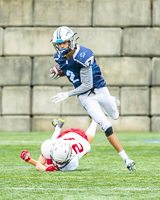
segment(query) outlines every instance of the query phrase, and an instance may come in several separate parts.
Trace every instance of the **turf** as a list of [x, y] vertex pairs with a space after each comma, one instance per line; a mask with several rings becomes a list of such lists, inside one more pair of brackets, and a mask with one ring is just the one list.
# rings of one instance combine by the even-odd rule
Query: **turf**
[[129, 172], [126, 167], [122, 159], [108, 142], [103, 133], [97, 133], [92, 144], [92, 148], [90, 152], [80, 160], [79, 166], [77, 170], [72, 172], [40, 172], [35, 169], [35, 167], [21, 160], [19, 156], [22, 150], [29, 150], [31, 157], [37, 160], [40, 154], [40, 146], [43, 141], [51, 137], [52, 133], [28, 133], [6, 132], [0, 132], [0, 199], [7, 200], [28, 199], [26, 200], [43, 199], [48, 200], [52, 199], [63, 200], [68, 200], [72, 199], [79, 200], [83, 199], [84, 200], [97, 199], [95, 200], [112, 199], [116, 200], [119, 199], [160, 199], [160, 133], [118, 133], [116, 134], [130, 158], [136, 162], [136, 172]]

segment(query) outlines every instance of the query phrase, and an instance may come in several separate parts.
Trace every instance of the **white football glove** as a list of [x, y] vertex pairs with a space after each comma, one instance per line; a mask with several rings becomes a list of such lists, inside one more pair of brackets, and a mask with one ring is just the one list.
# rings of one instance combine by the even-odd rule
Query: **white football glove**
[[60, 93], [59, 93], [56, 95], [52, 97], [52, 102], [55, 103], [55, 104], [60, 102], [68, 98], [69, 96], [68, 92], [62, 92]]
[[[50, 76], [52, 76], [50, 77], [56, 80], [61, 76], [57, 74], [59, 73], [58, 72], [56, 68], [54, 67], [50, 69], [50, 73], [52, 73]], [[53, 73], [52, 72], [53, 68], [56, 73]]]

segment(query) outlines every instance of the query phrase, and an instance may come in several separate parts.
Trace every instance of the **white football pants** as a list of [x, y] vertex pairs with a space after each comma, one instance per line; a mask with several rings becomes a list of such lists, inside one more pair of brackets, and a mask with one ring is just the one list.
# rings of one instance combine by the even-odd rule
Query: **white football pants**
[[90, 91], [84, 94], [79, 96], [78, 98], [80, 102], [84, 108], [93, 119], [95, 122], [99, 124], [104, 132], [110, 127], [112, 126], [111, 124], [104, 113], [101, 108], [102, 107], [108, 116], [113, 119], [118, 119], [119, 115], [119, 110], [118, 112], [117, 106], [115, 102], [115, 97], [111, 96], [109, 91], [106, 86], [102, 88], [95, 88], [94, 90], [95, 94], [93, 93], [92, 92], [89, 96]]

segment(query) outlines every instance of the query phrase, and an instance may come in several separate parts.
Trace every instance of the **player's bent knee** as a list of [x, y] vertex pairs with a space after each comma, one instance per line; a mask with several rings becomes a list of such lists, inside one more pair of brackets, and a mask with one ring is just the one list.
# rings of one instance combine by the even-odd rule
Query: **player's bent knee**
[[113, 134], [113, 130], [112, 127], [109, 127], [105, 132], [105, 134], [107, 137]]
[[118, 110], [114, 113], [113, 114], [111, 117], [113, 120], [117, 120], [119, 118], [119, 114]]

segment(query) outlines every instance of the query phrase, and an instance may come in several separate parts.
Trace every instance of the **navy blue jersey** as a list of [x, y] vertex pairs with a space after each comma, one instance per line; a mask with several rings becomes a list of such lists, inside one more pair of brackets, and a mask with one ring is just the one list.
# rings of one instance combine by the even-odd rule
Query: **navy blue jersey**
[[81, 84], [80, 73], [81, 68], [83, 68], [87, 67], [91, 65], [92, 67], [93, 84], [93, 88], [99, 88], [104, 87], [106, 86], [106, 82], [105, 82], [103, 77], [101, 76], [101, 72], [99, 67], [97, 64], [92, 51], [89, 49], [82, 46], [78, 45], [76, 50], [72, 57], [67, 60], [66, 58], [60, 58], [59, 54], [57, 53], [54, 54], [54, 60], [60, 65], [61, 69], [67, 77], [72, 84], [73, 82], [73, 84], [75, 88], [79, 87], [82, 83]]

